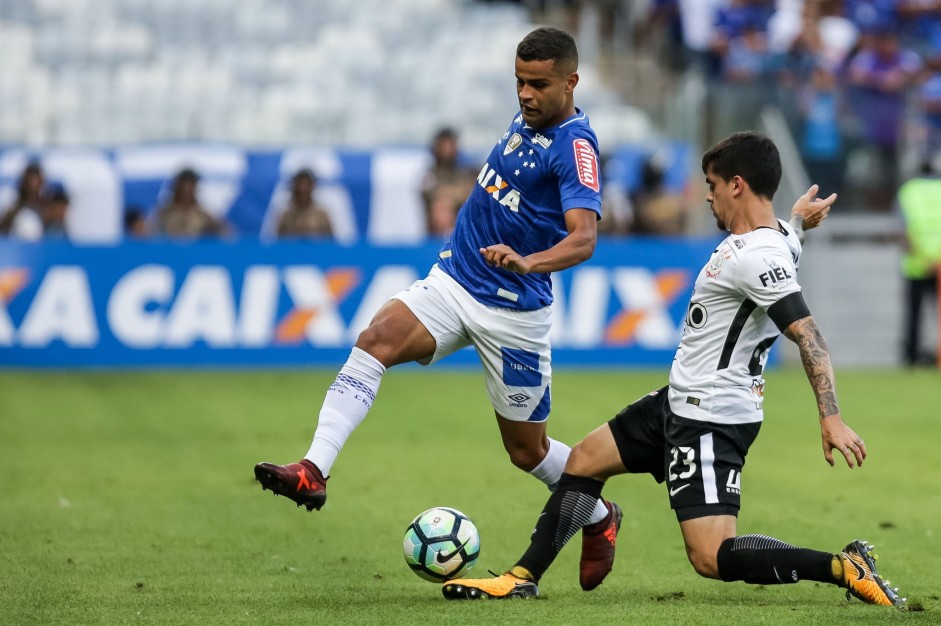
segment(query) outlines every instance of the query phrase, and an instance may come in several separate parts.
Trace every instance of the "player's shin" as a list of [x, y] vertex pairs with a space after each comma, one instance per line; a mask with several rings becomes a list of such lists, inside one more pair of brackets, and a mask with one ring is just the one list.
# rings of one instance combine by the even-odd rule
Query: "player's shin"
[[325, 477], [329, 475], [333, 464], [346, 441], [358, 425], [364, 420], [374, 401], [382, 376], [386, 369], [379, 361], [361, 349], [354, 347], [347, 361], [341, 369], [335, 381], [328, 389], [320, 413], [317, 428], [310, 448], [305, 457], [316, 465]]
[[833, 554], [794, 546], [771, 537], [752, 534], [727, 539], [720, 545], [717, 556], [718, 573], [722, 580], [728, 582], [740, 580], [752, 584], [789, 584], [804, 580], [835, 583], [832, 570]]
[[538, 519], [532, 535], [530, 545], [511, 573], [516, 573], [520, 567], [525, 569], [529, 576], [524, 576], [537, 582], [552, 563], [559, 552], [575, 533], [588, 523], [599, 500], [604, 483], [590, 478], [562, 474], [560, 481], [555, 491], [550, 497]]
[[[546, 456], [538, 466], [529, 472], [533, 476], [548, 486], [551, 491], [556, 490], [571, 451], [570, 446], [548, 437], [549, 447]], [[599, 497], [587, 524], [595, 524], [607, 518], [608, 509]]]

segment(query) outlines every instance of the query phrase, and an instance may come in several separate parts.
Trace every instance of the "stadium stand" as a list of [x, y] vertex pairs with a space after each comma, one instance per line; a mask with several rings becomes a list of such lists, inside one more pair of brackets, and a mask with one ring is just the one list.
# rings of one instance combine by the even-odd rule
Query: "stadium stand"
[[[7, 113], [0, 122], [0, 144], [112, 145], [153, 141], [229, 141], [252, 146], [300, 144], [359, 146], [421, 143], [445, 122], [459, 127], [464, 145], [480, 149], [493, 142], [495, 118], [513, 112], [514, 85], [507, 71], [516, 43], [532, 26], [528, 11], [517, 5], [444, 0], [324, 0], [291, 4], [274, 0], [164, 0], [156, 3], [137, 0], [0, 0], [0, 108]], [[654, 132], [648, 118], [604, 88], [594, 67], [582, 64], [578, 103], [592, 111], [611, 145], [650, 138]]]
[[[424, 145], [436, 129], [448, 124], [459, 131], [463, 148], [476, 155], [488, 149], [514, 110], [513, 80], [507, 64], [520, 37], [538, 21], [558, 24], [577, 34], [583, 58], [577, 102], [589, 112], [607, 163], [604, 179], [626, 197], [638, 189], [644, 162], [670, 148], [666, 183], [693, 207], [702, 208], [697, 155], [724, 132], [723, 122], [767, 131], [788, 155], [778, 210], [811, 181], [835, 180], [842, 197], [824, 232], [811, 239], [804, 272], [806, 291], [830, 295], [834, 271], [840, 267], [842, 298], [820, 297], [816, 313], [846, 363], [869, 365], [895, 363], [900, 327], [898, 249], [890, 245], [900, 226], [892, 215], [895, 187], [921, 159], [941, 147], [941, 6], [934, 2], [857, 0], [619, 0], [575, 3], [562, 0], [528, 0], [518, 3], [455, 0], [319, 0], [312, 2], [265, 0], [0, 0], [0, 208], [11, 205], [22, 169], [36, 157], [52, 182], [62, 184], [71, 198], [65, 225], [73, 243], [117, 243], [124, 237], [124, 208], [149, 214], [166, 193], [167, 183], [182, 167], [195, 167], [201, 174], [200, 200], [209, 212], [230, 222], [237, 236], [273, 239], [275, 207], [284, 202], [289, 177], [300, 168], [311, 168], [319, 178], [318, 196], [330, 210], [336, 240], [343, 244], [412, 245], [426, 237], [417, 183], [429, 162]], [[881, 37], [891, 43], [920, 56], [925, 65], [909, 73], [893, 150], [881, 151], [868, 140], [845, 79], [852, 60]], [[708, 212], [693, 211], [688, 232], [714, 234]], [[723, 113], [755, 96], [747, 120]]]

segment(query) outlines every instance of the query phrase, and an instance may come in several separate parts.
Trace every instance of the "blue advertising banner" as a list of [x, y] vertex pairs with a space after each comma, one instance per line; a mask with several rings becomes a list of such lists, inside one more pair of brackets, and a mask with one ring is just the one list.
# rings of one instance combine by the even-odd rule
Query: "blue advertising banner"
[[[253, 150], [230, 144], [167, 143], [103, 148], [46, 147], [42, 149], [0, 146], [0, 212], [12, 204], [23, 169], [32, 161], [42, 164], [47, 182], [62, 185], [71, 199], [66, 223], [70, 240], [86, 244], [112, 244], [124, 241], [123, 220], [126, 209], [150, 216], [168, 199], [174, 177], [183, 168], [193, 168], [200, 176], [196, 197], [208, 212], [227, 222], [232, 231], [240, 236], [273, 239], [278, 216], [288, 201], [290, 180], [299, 169], [310, 169], [318, 176], [315, 198], [329, 214], [335, 240], [346, 245], [365, 242], [374, 245], [421, 245], [428, 232], [420, 185], [432, 160], [426, 146], [378, 147], [370, 150], [322, 147], [296, 147], [279, 150]], [[642, 190], [644, 164], [653, 159], [663, 168], [664, 186], [678, 193], [685, 189], [691, 164], [691, 147], [679, 141], [655, 146], [621, 146], [605, 155], [604, 182], [625, 195]], [[464, 154], [467, 165], [474, 174], [483, 165], [485, 155]]]
[[[54, 242], [34, 244], [0, 241], [0, 365], [18, 367], [83, 367], [328, 365], [342, 364], [358, 335], [384, 301], [427, 273], [437, 254], [438, 244], [404, 247], [343, 246], [331, 243], [285, 242], [266, 244], [254, 240], [235, 242], [142, 242], [103, 247], [84, 247]], [[715, 245], [715, 239], [633, 240], [623, 241], [601, 240], [591, 261], [555, 275], [552, 342], [554, 363], [635, 366], [669, 366], [682, 331], [682, 321], [695, 277]], [[443, 362], [461, 364], [476, 363], [476, 353], [466, 349]]]

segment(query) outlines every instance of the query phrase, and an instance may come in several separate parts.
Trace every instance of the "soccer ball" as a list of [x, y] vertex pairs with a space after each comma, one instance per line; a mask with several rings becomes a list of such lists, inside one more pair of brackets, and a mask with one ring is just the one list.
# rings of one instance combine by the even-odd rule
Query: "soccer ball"
[[414, 573], [427, 581], [438, 582], [463, 577], [479, 558], [480, 544], [478, 532], [472, 521], [465, 515], [456, 509], [445, 507], [436, 507], [427, 510], [418, 515], [407, 528], [403, 542], [405, 560]]

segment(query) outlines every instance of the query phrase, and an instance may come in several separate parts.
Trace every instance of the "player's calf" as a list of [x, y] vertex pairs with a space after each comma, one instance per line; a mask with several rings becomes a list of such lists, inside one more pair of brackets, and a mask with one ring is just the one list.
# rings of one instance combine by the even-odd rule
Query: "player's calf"
[[878, 573], [875, 566], [876, 557], [872, 552], [873, 547], [864, 541], [857, 540], [850, 543], [838, 555], [790, 545], [771, 537], [753, 534], [726, 539], [720, 546], [717, 557], [718, 570], [722, 580], [727, 581], [742, 580], [748, 583], [769, 585], [795, 583], [801, 580], [810, 580], [837, 585], [846, 589], [848, 597], [852, 595], [867, 603], [888, 606], [903, 607], [907, 599], [899, 597], [897, 588], [893, 588]]

